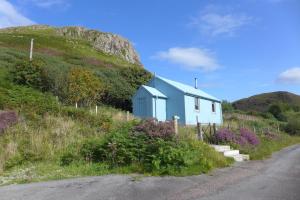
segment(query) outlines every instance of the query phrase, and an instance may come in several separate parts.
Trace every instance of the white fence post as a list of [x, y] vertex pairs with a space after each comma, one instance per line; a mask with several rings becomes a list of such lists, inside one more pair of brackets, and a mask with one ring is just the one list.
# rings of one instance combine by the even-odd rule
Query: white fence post
[[176, 114], [173, 118], [174, 125], [175, 135], [178, 135], [178, 119], [180, 119], [178, 115], [177, 117]]
[[127, 111], [126, 114], [126, 121], [129, 121], [129, 111]]

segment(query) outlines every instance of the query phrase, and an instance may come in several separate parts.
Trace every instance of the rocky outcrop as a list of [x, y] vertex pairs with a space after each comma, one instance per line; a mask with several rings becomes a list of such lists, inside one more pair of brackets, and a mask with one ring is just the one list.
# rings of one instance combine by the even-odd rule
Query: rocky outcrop
[[33, 25], [29, 26], [13, 27], [8, 28], [0, 29], [0, 33], [5, 32], [11, 33], [18, 32], [26, 33], [27, 30], [36, 31], [45, 30], [49, 29], [50, 30], [54, 30], [55, 34], [66, 37], [76, 39], [80, 39], [88, 41], [92, 46], [94, 48], [107, 54], [113, 55], [123, 59], [133, 64], [142, 65], [138, 54], [135, 50], [133, 46], [130, 41], [116, 34], [102, 32], [95, 30], [90, 30], [83, 27], [74, 26], [58, 27], [53, 27], [46, 25]]
[[83, 27], [79, 27], [75, 26], [77, 27], [67, 27], [57, 28], [56, 30], [59, 35], [71, 38], [78, 39], [83, 39], [89, 41], [92, 46], [96, 49], [104, 52], [108, 54], [115, 55], [126, 60], [127, 61], [134, 64], [141, 65], [140, 59], [139, 56], [133, 47], [129, 40], [126, 39], [118, 35], [110, 33], [101, 32], [94, 30], [89, 30]]

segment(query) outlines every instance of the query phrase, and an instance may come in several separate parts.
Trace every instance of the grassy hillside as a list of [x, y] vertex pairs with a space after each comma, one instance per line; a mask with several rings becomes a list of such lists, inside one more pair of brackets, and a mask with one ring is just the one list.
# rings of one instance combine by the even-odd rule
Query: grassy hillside
[[287, 105], [291, 107], [300, 107], [300, 96], [292, 93], [279, 91], [280, 92], [265, 93], [257, 95], [256, 95], [243, 99], [233, 102], [233, 105], [236, 109], [245, 111], [249, 111], [266, 112], [272, 104], [280, 104]]
[[[27, 27], [19, 27], [7, 29], [0, 29], [0, 46], [14, 49], [18, 51], [22, 51], [29, 55], [30, 42], [33, 37], [34, 41], [34, 52], [46, 55], [63, 58], [62, 60], [72, 64], [89, 64], [98, 67], [128, 67], [141, 66], [132, 64], [117, 56], [106, 54], [101, 51], [97, 50], [93, 48], [89, 41], [82, 39], [74, 39], [70, 37], [65, 37], [61, 36], [56, 33], [56, 29], [53, 27], [42, 26], [42, 28], [34, 28], [31, 26]], [[71, 62], [75, 59], [75, 63]], [[82, 60], [82, 63], [77, 61]]]
[[98, 104], [105, 104], [127, 110], [131, 110], [131, 98], [138, 86], [147, 82], [152, 75], [139, 65], [132, 64], [117, 56], [106, 54], [92, 47], [89, 41], [81, 39], [75, 39], [57, 35], [55, 29], [51, 27], [44, 27], [41, 29], [34, 29], [31, 27], [21, 27], [10, 29], [0, 29], [0, 69], [2, 78], [10, 79], [9, 72], [19, 63], [29, 59], [30, 40], [34, 37], [34, 50], [33, 59], [42, 62], [45, 74], [49, 83], [48, 91], [59, 98], [64, 103], [69, 103], [65, 100], [67, 87], [66, 82], [69, 71], [74, 68], [83, 68], [91, 71], [100, 79], [105, 90], [101, 100]]

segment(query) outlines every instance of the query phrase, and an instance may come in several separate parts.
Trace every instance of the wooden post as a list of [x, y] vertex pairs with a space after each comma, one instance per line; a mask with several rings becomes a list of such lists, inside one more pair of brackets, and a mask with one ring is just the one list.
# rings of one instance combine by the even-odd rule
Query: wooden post
[[216, 125], [217, 124], [213, 123], [213, 134], [216, 135]]
[[197, 131], [198, 139], [202, 141], [203, 141], [203, 135], [201, 129], [201, 123], [199, 123], [198, 118], [198, 116], [196, 116], [197, 127]]
[[98, 110], [98, 106], [96, 104], [95, 108], [95, 112], [97, 116]]
[[126, 121], [129, 121], [129, 111], [127, 111], [126, 114]]
[[30, 61], [32, 61], [33, 49], [33, 43], [34, 39], [31, 39], [30, 53]]
[[78, 106], [77, 101], [75, 104], [75, 107], [77, 110]]
[[212, 136], [211, 125], [209, 122], [209, 132], [210, 138]]
[[173, 118], [174, 125], [175, 135], [178, 135], [178, 121], [179, 117], [175, 115]]

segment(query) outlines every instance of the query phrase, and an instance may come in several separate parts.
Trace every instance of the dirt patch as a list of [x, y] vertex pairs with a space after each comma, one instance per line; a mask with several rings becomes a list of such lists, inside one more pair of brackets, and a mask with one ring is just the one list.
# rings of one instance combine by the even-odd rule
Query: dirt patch
[[48, 48], [41, 48], [43, 49], [38, 49], [38, 52], [52, 56], [62, 56], [64, 53], [60, 51]]
[[106, 67], [110, 68], [114, 66], [110, 63], [108, 63], [104, 61], [102, 61], [96, 58], [90, 57], [86, 57], [88, 58], [84, 58], [84, 61], [89, 64], [91, 65], [98, 66]]

